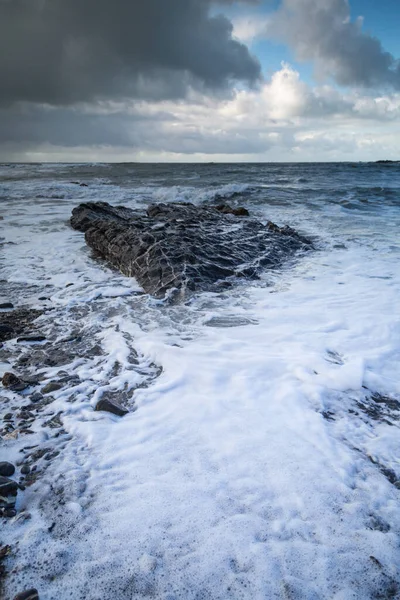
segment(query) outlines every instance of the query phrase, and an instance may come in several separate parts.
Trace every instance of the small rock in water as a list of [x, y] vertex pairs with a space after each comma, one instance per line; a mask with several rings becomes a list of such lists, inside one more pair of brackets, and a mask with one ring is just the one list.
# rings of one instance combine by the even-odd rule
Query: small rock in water
[[38, 592], [36, 589], [32, 588], [32, 589], [27, 590], [18, 594], [14, 597], [14, 600], [39, 600], [39, 597]]
[[0, 508], [6, 508], [4, 509], [14, 508], [17, 496], [18, 484], [14, 481], [6, 477], [0, 476]]
[[10, 387], [21, 382], [21, 380], [15, 374], [10, 372], [5, 372], [2, 378], [2, 383], [4, 387]]
[[95, 410], [98, 411], [105, 411], [109, 412], [118, 416], [123, 416], [129, 413], [129, 411], [117, 403], [106, 398], [101, 398], [97, 404]]
[[30, 469], [29, 465], [23, 465], [21, 468], [21, 474], [25, 475], [30, 473]]
[[227, 204], [221, 204], [217, 206], [216, 205], [216, 210], [224, 214], [232, 214], [236, 216], [250, 216], [250, 214], [248, 210], [243, 207], [234, 208]]
[[10, 477], [15, 473], [15, 469], [14, 465], [8, 462], [0, 462], [0, 476], [6, 477]]
[[59, 382], [55, 381], [51, 381], [43, 387], [41, 389], [41, 393], [43, 394], [47, 394], [58, 390], [62, 388], [63, 384]]
[[17, 342], [41, 342], [46, 340], [46, 338], [44, 335], [36, 334], [33, 334], [29, 335], [21, 336], [17, 338]]
[[30, 385], [26, 382], [25, 382], [13, 373], [9, 372], [5, 372], [1, 380], [4, 387], [8, 388], [12, 391], [21, 391], [27, 388]]
[[14, 307], [15, 306], [12, 303], [8, 302], [5, 303], [1, 303], [0, 305], [0, 309], [13, 309]]

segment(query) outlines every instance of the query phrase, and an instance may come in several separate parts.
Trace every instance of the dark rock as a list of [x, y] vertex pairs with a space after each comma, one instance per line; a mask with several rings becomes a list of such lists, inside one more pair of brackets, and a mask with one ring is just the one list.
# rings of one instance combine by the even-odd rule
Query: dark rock
[[85, 240], [89, 246], [126, 275], [136, 277], [146, 292], [162, 299], [171, 289], [181, 292], [213, 289], [216, 283], [230, 277], [241, 277], [256, 278], [263, 269], [279, 267], [289, 256], [300, 250], [307, 250], [313, 247], [311, 241], [301, 236], [289, 227], [267, 226], [253, 218], [237, 219], [233, 213], [239, 209], [224, 208], [224, 213], [214, 207], [200, 207], [187, 203], [158, 204], [150, 206], [146, 212], [121, 207], [114, 207], [106, 203], [83, 203], [73, 210], [71, 221], [72, 228], [85, 232]]
[[8, 462], [0, 462], [0, 476], [6, 477], [10, 477], [15, 473], [15, 469], [14, 465]]
[[30, 473], [30, 469], [29, 465], [23, 465], [21, 468], [21, 474], [26, 475]]
[[44, 296], [42, 296], [37, 299], [40, 301], [45, 301], [49, 300], [49, 298]]
[[31, 335], [27, 335], [21, 336], [17, 338], [17, 342], [41, 342], [46, 340], [46, 337], [40, 334], [29, 334]]
[[1, 381], [2, 381], [3, 386], [15, 392], [22, 391], [27, 388], [30, 384], [24, 381], [14, 374], [10, 372], [6, 372], [3, 376]]
[[98, 402], [95, 409], [97, 411], [105, 411], [109, 412], [118, 416], [123, 416], [130, 412], [116, 402], [107, 398], [101, 398]]
[[43, 387], [40, 390], [42, 394], [46, 394], [51, 393], [60, 389], [64, 386], [61, 382], [53, 381], [47, 384]]
[[4, 514], [5, 517], [11, 518], [16, 516], [17, 512], [15, 509], [11, 508], [7, 509], [5, 509], [3, 514]]
[[39, 595], [37, 590], [33, 588], [28, 590], [27, 590], [16, 595], [13, 600], [39, 600]]
[[5, 303], [1, 303], [0, 305], [0, 309], [13, 309], [14, 307], [15, 306], [12, 303], [8, 302]]
[[231, 214], [237, 216], [249, 216], [250, 214], [248, 210], [243, 207], [232, 208], [230, 205], [226, 204], [220, 204], [215, 207], [218, 211], [224, 214]]
[[8, 477], [0, 476], [0, 508], [13, 508], [15, 505], [18, 488], [18, 484], [14, 481]]
[[30, 397], [30, 401], [34, 403], [41, 401], [43, 398], [42, 394], [38, 392], [34, 392]]
[[28, 331], [32, 328], [32, 323], [44, 312], [39, 310], [33, 309], [20, 308], [7, 312], [0, 312], [0, 342], [9, 340]]

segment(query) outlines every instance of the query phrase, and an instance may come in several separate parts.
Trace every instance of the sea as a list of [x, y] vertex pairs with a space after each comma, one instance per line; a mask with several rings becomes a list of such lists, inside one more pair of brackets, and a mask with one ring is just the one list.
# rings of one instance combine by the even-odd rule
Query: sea
[[[400, 163], [218, 164], [123, 164], [0, 164], [0, 301], [45, 311], [35, 324], [48, 340], [37, 344], [6, 341], [1, 349], [0, 374], [15, 370], [17, 356], [37, 357], [49, 341], [59, 352], [77, 338], [80, 342], [61, 366], [28, 362], [31, 375], [39, 374], [43, 385], [58, 379], [64, 382], [30, 427], [34, 434], [1, 440], [0, 459], [20, 465], [27, 446], [48, 449], [52, 459], [37, 458], [38, 480], [18, 493], [16, 517], [1, 521], [0, 542], [11, 546], [3, 592], [8, 599], [26, 588], [37, 588], [41, 600], [127, 600], [150, 598], [164, 600], [352, 600], [400, 598]], [[247, 208], [253, 218], [290, 226], [313, 240], [315, 250], [295, 257], [279, 269], [267, 270], [256, 280], [240, 280], [228, 290], [194, 293], [177, 305], [147, 296], [133, 278], [127, 278], [90, 252], [82, 233], [72, 229], [68, 221], [74, 206], [91, 200], [143, 209], [156, 202], [189, 202], [201, 206], [223, 202]], [[104, 394], [120, 395], [131, 412], [123, 417], [93, 410]], [[33, 389], [17, 394], [0, 389], [0, 418], [29, 401]], [[57, 416], [62, 427], [56, 436], [48, 423]]]

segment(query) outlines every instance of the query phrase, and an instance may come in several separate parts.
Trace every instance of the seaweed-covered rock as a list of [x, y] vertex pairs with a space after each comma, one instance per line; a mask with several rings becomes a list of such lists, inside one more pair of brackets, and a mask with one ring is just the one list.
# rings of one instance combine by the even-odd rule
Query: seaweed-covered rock
[[312, 248], [312, 242], [288, 227], [281, 228], [271, 223], [265, 224], [246, 216], [246, 209], [232, 209], [227, 205], [217, 207], [205, 206], [199, 207], [189, 203], [156, 204], [149, 207], [146, 212], [100, 202], [81, 204], [73, 210], [71, 221], [72, 228], [85, 232], [85, 238], [88, 245], [126, 275], [135, 277], [146, 292], [158, 298], [163, 298], [169, 290], [176, 290], [184, 294], [185, 290], [210, 290], [221, 280], [234, 277], [256, 277], [263, 268], [275, 268], [295, 252]]

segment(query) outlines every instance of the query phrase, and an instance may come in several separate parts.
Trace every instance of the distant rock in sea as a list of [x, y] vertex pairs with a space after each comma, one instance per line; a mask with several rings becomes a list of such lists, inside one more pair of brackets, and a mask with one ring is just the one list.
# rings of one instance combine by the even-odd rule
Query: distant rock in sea
[[199, 291], [213, 289], [217, 283], [236, 277], [256, 278], [264, 268], [276, 268], [287, 258], [300, 250], [308, 250], [313, 247], [312, 242], [289, 227], [280, 227], [270, 222], [264, 224], [248, 216], [247, 209], [233, 208], [225, 204], [217, 207], [205, 206], [200, 207], [189, 203], [175, 203], [150, 205], [146, 211], [134, 210], [121, 206], [115, 207], [103, 202], [90, 202], [81, 204], [73, 210], [71, 221], [72, 228], [85, 232], [86, 243], [125, 275], [135, 277], [146, 292], [158, 298], [164, 298], [172, 289], [182, 295], [187, 291]]

